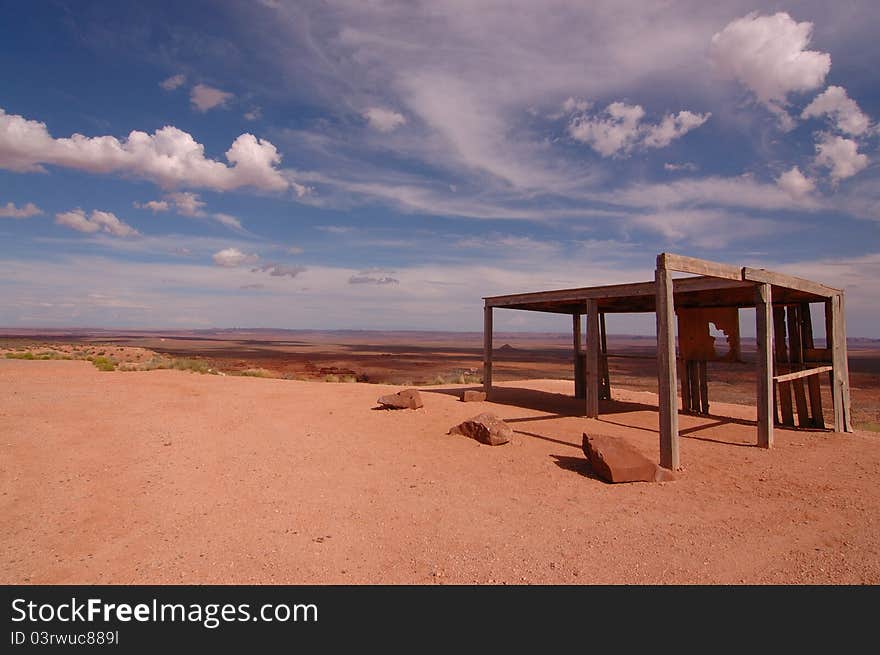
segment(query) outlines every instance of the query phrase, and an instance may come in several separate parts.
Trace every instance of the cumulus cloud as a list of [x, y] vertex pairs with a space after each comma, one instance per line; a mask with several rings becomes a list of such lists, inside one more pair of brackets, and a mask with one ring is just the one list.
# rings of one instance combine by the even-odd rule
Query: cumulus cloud
[[736, 79], [753, 93], [757, 101], [777, 115], [782, 126], [787, 129], [793, 127], [793, 121], [784, 108], [789, 94], [817, 89], [823, 84], [832, 64], [829, 53], [808, 50], [814, 25], [809, 22], [796, 22], [788, 13], [780, 12], [770, 16], [763, 16], [753, 12], [730, 23], [712, 37], [711, 56], [719, 71], [728, 76]]
[[253, 265], [259, 260], [259, 256], [255, 254], [248, 254], [243, 252], [237, 248], [231, 247], [219, 251], [213, 255], [212, 259], [217, 266], [232, 268], [244, 265]]
[[186, 79], [185, 74], [176, 74], [160, 82], [160, 86], [167, 91], [171, 91], [176, 89], [180, 87], [185, 83]]
[[0, 205], [0, 217], [19, 219], [26, 218], [41, 214], [44, 212], [33, 203], [27, 203], [20, 207], [16, 207], [15, 203], [9, 202], [5, 205]]
[[199, 112], [204, 113], [214, 108], [226, 106], [227, 101], [234, 97], [234, 94], [203, 84], [198, 84], [192, 88], [190, 95], [190, 100], [194, 109]]
[[162, 200], [160, 201], [152, 200], [145, 203], [134, 202], [133, 205], [136, 208], [149, 210], [155, 213], [164, 212], [168, 211], [170, 207], [169, 202]]
[[781, 174], [777, 179], [777, 185], [794, 199], [799, 200], [809, 195], [815, 188], [815, 182], [803, 174], [796, 165], [789, 170]]
[[675, 115], [667, 114], [658, 125], [647, 127], [643, 142], [646, 147], [659, 148], [666, 147], [674, 140], [705, 123], [711, 115], [710, 113], [700, 114], [684, 110]]
[[67, 138], [53, 138], [44, 123], [9, 114], [0, 108], [0, 168], [17, 172], [44, 172], [43, 164], [54, 165], [97, 173], [122, 173], [148, 179], [164, 187], [187, 186], [226, 191], [245, 186], [277, 191], [287, 189], [290, 184], [276, 167], [282, 158], [272, 143], [246, 133], [237, 137], [225, 155], [231, 166], [205, 157], [204, 146], [196, 141], [190, 134], [172, 126], [165, 126], [150, 134], [133, 130], [127, 138], [120, 140], [112, 136], [87, 137], [77, 133]]
[[641, 105], [629, 105], [623, 102], [612, 102], [601, 114], [593, 116], [583, 113], [574, 116], [569, 123], [568, 132], [573, 139], [588, 144], [596, 151], [605, 157], [627, 153], [639, 145], [650, 148], [661, 148], [706, 122], [711, 114], [698, 114], [685, 110], [676, 115], [666, 114], [658, 125], [640, 123], [646, 114]]
[[265, 272], [274, 277], [283, 277], [285, 276], [294, 278], [307, 270], [305, 267], [299, 266], [288, 266], [272, 263], [260, 267], [252, 268], [250, 272]]
[[816, 151], [815, 162], [819, 165], [830, 169], [830, 176], [835, 183], [841, 180], [854, 176], [862, 170], [867, 167], [869, 161], [867, 156], [858, 152], [858, 144], [853, 140], [825, 133], [821, 135], [815, 146]]
[[257, 120], [262, 117], [262, 111], [260, 107], [255, 107], [243, 114], [244, 119], [249, 121], [253, 121]]
[[119, 219], [111, 212], [93, 210], [88, 218], [81, 208], [77, 208], [70, 211], [56, 214], [56, 223], [84, 233], [93, 233], [102, 231], [117, 237], [130, 237], [139, 236], [139, 232]]
[[201, 200], [198, 194], [191, 192], [175, 192], [166, 195], [166, 199], [174, 203], [177, 213], [185, 216], [196, 217], [205, 216], [204, 208], [206, 203]]
[[362, 115], [367, 121], [370, 127], [378, 131], [386, 133], [391, 132], [407, 122], [406, 118], [401, 114], [392, 110], [376, 107], [370, 107], [364, 111]]
[[842, 132], [855, 136], [863, 135], [870, 128], [870, 118], [862, 112], [857, 103], [848, 96], [846, 90], [839, 86], [829, 86], [824, 92], [819, 95], [803, 110], [801, 117], [805, 119], [815, 117], [827, 116], [833, 120], [836, 127]]
[[374, 285], [384, 285], [399, 284], [399, 280], [389, 275], [378, 275], [376, 270], [372, 270], [368, 271], [364, 271], [356, 275], [349, 276], [348, 284], [353, 285], [371, 284]]

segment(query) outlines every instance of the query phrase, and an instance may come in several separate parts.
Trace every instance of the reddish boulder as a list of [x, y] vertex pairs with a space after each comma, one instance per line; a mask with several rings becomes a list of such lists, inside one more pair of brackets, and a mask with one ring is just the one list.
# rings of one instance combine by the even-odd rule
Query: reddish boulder
[[385, 408], [390, 409], [417, 409], [423, 407], [423, 405], [420, 394], [417, 390], [409, 389], [393, 394], [386, 395], [379, 398], [377, 402]]
[[467, 390], [463, 392], [461, 400], [464, 402], [478, 402], [485, 401], [487, 397], [486, 392], [471, 390]]
[[448, 434], [460, 434], [477, 440], [482, 443], [493, 446], [508, 443], [513, 435], [513, 430], [502, 420], [490, 413], [482, 413], [465, 421], [449, 430]]
[[624, 440], [604, 435], [589, 435], [583, 433], [583, 451], [590, 463], [593, 472], [607, 482], [615, 483], [644, 481], [649, 482], [671, 481], [675, 479], [671, 472], [662, 468], [646, 457]]

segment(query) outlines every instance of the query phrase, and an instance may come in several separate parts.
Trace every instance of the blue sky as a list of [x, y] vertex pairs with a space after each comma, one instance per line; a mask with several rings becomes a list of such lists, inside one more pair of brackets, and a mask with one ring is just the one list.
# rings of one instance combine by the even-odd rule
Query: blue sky
[[[849, 333], [880, 337], [880, 242], [878, 43], [874, 32], [880, 13], [876, 2], [615, 2], [332, 2], [243, 0], [224, 2], [4, 2], [0, 45], [0, 326], [224, 327], [480, 329], [482, 295], [652, 279], [655, 253], [665, 251], [781, 270], [846, 289]], [[564, 317], [499, 311], [498, 330], [568, 329]], [[653, 318], [615, 318], [609, 330], [650, 333]]]

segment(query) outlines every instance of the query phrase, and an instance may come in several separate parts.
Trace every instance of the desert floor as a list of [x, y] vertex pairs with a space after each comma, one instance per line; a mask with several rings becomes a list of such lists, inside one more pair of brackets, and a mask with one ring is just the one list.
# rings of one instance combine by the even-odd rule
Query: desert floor
[[[879, 583], [880, 575], [880, 433], [777, 430], [774, 450], [754, 448], [754, 408], [713, 402], [711, 418], [681, 417], [683, 469], [674, 483], [610, 485], [592, 477], [580, 448], [583, 431], [622, 436], [656, 460], [657, 420], [654, 394], [617, 388], [598, 420], [578, 419], [569, 381], [504, 382], [490, 403], [461, 403], [457, 393], [468, 386], [421, 387], [425, 408], [392, 412], [375, 409], [377, 397], [398, 387], [204, 375], [182, 371], [100, 372], [88, 362], [0, 360], [0, 581], [4, 583], [808, 583]], [[485, 410], [509, 420], [517, 435], [513, 443], [493, 448], [446, 432], [451, 426]]]

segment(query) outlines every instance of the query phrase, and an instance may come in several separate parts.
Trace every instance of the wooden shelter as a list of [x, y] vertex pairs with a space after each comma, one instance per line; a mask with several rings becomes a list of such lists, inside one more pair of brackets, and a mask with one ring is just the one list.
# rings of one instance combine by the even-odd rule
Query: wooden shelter
[[[843, 291], [812, 281], [762, 269], [739, 267], [663, 252], [656, 257], [655, 281], [484, 297], [484, 388], [492, 395], [493, 311], [497, 308], [569, 314], [573, 317], [573, 343], [575, 355], [575, 396], [585, 399], [584, 416], [599, 417], [599, 400], [611, 398], [605, 334], [605, 313], [652, 312], [656, 313], [661, 467], [679, 469], [678, 380], [681, 376], [682, 411], [708, 414], [707, 362], [716, 359], [707, 330], [708, 323], [726, 326], [731, 358], [739, 357], [738, 308], [755, 308], [757, 345], [757, 444], [765, 448], [772, 448], [774, 423], [795, 427], [795, 409], [798, 427], [825, 427], [818, 376], [827, 372], [830, 378], [835, 432], [851, 432], [849, 385]], [[815, 348], [809, 305], [822, 302], [825, 308], [826, 348]], [[676, 355], [676, 316], [678, 320], [680, 357]], [[586, 347], [582, 339], [582, 316], [586, 316]], [[673, 280], [673, 271], [691, 275]]]

